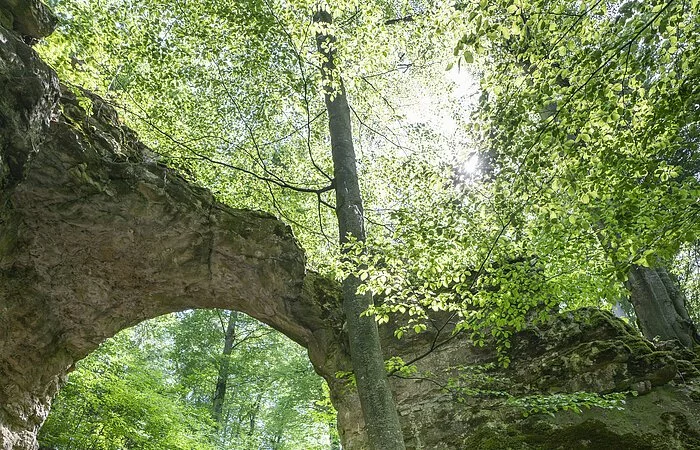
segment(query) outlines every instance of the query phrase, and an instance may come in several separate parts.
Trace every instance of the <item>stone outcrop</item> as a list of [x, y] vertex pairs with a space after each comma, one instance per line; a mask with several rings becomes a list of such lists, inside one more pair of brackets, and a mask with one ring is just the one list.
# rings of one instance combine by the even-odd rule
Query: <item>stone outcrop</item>
[[[38, 1], [0, 0], [0, 449], [36, 449], [36, 433], [47, 416], [52, 399], [73, 364], [119, 330], [152, 317], [189, 308], [220, 308], [240, 310], [274, 327], [307, 348], [316, 370], [329, 381], [345, 449], [365, 449], [363, 423], [355, 393], [335, 372], [350, 370], [336, 285], [306, 271], [304, 255], [287, 226], [266, 213], [231, 209], [161, 164], [100, 98], [79, 89], [67, 89], [27, 44], [49, 33], [54, 19]], [[391, 378], [409, 449], [415, 449], [700, 448], [700, 394], [693, 381], [699, 376], [696, 354], [668, 343], [656, 346], [607, 313], [589, 309], [560, 315], [543, 324], [532, 324], [514, 337], [508, 369], [497, 368], [494, 348], [473, 346], [464, 336], [431, 331], [396, 342], [390, 329], [383, 330], [386, 352], [409, 361], [418, 357], [413, 375]], [[574, 393], [580, 390], [603, 393], [633, 391], [640, 395], [628, 398], [623, 410], [602, 410], [523, 416], [524, 409], [504, 400], [538, 394]]]
[[0, 0], [0, 25], [9, 30], [13, 30], [18, 33], [24, 41], [30, 43], [36, 40], [47, 36], [51, 34], [57, 22], [55, 17], [48, 7], [38, 0]]
[[[497, 365], [497, 354], [491, 343], [483, 347], [474, 346], [464, 337], [439, 336], [436, 342], [447, 342], [416, 363], [418, 371], [407, 379], [394, 379], [394, 389], [402, 416], [408, 447], [416, 449], [671, 449], [700, 448], [700, 390], [693, 380], [698, 378], [700, 362], [695, 354], [668, 343], [669, 348], [657, 348], [624, 322], [603, 311], [591, 308], [558, 314], [542, 324], [531, 324], [513, 337], [508, 369]], [[551, 409], [544, 414], [523, 415], [532, 409], [522, 400], [537, 394], [553, 402], [562, 394], [574, 394], [581, 392], [608, 393], [629, 392], [622, 409], [583, 408], [582, 414]], [[387, 351], [401, 356], [406, 361], [421, 355], [435, 340], [435, 334], [429, 331], [403, 343], [386, 338]]]

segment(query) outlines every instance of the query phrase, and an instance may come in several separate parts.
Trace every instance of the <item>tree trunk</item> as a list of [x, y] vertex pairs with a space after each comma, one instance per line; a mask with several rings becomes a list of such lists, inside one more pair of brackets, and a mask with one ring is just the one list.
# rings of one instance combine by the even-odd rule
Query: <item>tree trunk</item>
[[679, 286], [664, 267], [650, 268], [633, 265], [630, 270], [627, 286], [630, 291], [630, 300], [634, 307], [640, 329], [646, 338], [651, 339], [658, 337], [664, 340], [676, 339], [685, 347], [691, 348], [700, 342], [695, 326], [690, 318], [685, 305], [685, 298]]
[[213, 399], [212, 415], [215, 422], [220, 428], [222, 421], [222, 413], [227, 387], [229, 372], [230, 357], [235, 339], [238, 315], [237, 311], [230, 311], [229, 318], [225, 334], [224, 347], [218, 373], [217, 382]]
[[[362, 283], [356, 276], [349, 276], [342, 282], [343, 307], [347, 323], [351, 357], [364, 419], [371, 447], [377, 450], [401, 450], [405, 448], [398, 415], [387, 379], [376, 320], [370, 316], [360, 316], [373, 302], [371, 294], [357, 295], [357, 289]], [[334, 60], [335, 53], [333, 37], [321, 27], [316, 37], [318, 50], [322, 58], [322, 73], [325, 101], [327, 107], [335, 178], [336, 210], [341, 245], [345, 244], [350, 234], [359, 241], [365, 241], [363, 208], [357, 172], [351, 126], [350, 111], [342, 80], [337, 71]], [[333, 19], [328, 12], [320, 10], [314, 14], [314, 21], [322, 27], [329, 27]]]
[[260, 409], [263, 392], [260, 392], [257, 398], [249, 417], [249, 425], [248, 436], [253, 436], [255, 431], [257, 416]]

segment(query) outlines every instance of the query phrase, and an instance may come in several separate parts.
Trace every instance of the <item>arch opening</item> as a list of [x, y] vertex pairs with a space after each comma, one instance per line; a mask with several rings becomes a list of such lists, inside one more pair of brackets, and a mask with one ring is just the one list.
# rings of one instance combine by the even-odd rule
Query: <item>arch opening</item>
[[117, 333], [79, 363], [53, 403], [52, 410], [38, 435], [41, 448], [64, 449], [156, 448], [209, 449], [281, 448], [292, 449], [329, 448], [339, 440], [335, 428], [335, 413], [328, 400], [328, 390], [323, 379], [315, 373], [303, 348], [272, 328], [242, 313], [224, 310], [200, 309], [173, 313], [146, 321]]

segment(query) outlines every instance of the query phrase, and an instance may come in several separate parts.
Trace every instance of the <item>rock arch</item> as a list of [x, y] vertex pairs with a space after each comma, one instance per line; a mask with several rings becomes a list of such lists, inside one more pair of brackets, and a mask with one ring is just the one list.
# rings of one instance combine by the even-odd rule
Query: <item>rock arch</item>
[[[55, 75], [18, 35], [0, 27], [0, 140], [1, 144], [0, 200], [0, 448], [34, 448], [35, 434], [48, 413], [50, 402], [70, 367], [123, 328], [163, 314], [189, 308], [222, 308], [240, 310], [270, 325], [320, 356], [326, 356], [335, 304], [332, 295], [320, 302], [323, 280], [306, 273], [304, 255], [289, 227], [266, 213], [233, 209], [217, 202], [209, 192], [184, 180], [175, 172], [157, 163], [155, 158], [118, 119], [115, 111], [98, 97], [82, 91], [92, 102], [92, 114], [87, 114], [72, 91], [59, 83]], [[14, 22], [25, 23], [30, 19], [24, 16]], [[322, 360], [316, 366], [322, 371]]]

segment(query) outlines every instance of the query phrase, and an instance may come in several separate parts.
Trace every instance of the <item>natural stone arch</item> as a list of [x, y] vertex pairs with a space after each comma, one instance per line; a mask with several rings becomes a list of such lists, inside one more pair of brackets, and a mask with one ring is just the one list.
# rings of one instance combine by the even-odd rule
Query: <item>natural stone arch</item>
[[[321, 281], [305, 274], [304, 255], [287, 226], [265, 213], [231, 209], [215, 201], [209, 192], [191, 185], [167, 168], [144, 161], [142, 150], [126, 129], [119, 127], [112, 110], [95, 98], [94, 110], [97, 118], [83, 118], [74, 97], [64, 89], [59, 106], [77, 116], [62, 114], [52, 121], [47, 137], [21, 167], [20, 176], [6, 177], [6, 185], [13, 185], [3, 193], [3, 250], [0, 277], [1, 332], [0, 365], [0, 400], [6, 445], [31, 448], [34, 432], [46, 417], [49, 402], [69, 367], [121, 329], [153, 317], [188, 308], [222, 308], [240, 310], [276, 328], [300, 344], [313, 348], [330, 331], [322, 316], [330, 314], [316, 300], [313, 286]], [[30, 431], [32, 436], [8, 437], [15, 425], [20, 433]], [[11, 443], [15, 439], [25, 439], [26, 444]]]
[[332, 294], [322, 301], [324, 281], [306, 273], [304, 255], [289, 227], [266, 213], [232, 209], [216, 201], [208, 191], [198, 188], [158, 162], [125, 126], [121, 125], [113, 109], [87, 92], [93, 103], [91, 116], [84, 111], [69, 88], [60, 87], [54, 73], [18, 38], [2, 28], [2, 71], [0, 75], [0, 109], [2, 149], [0, 232], [0, 448], [33, 448], [35, 433], [47, 415], [50, 402], [70, 367], [120, 330], [149, 318], [189, 308], [219, 308], [239, 310], [268, 324], [309, 349], [321, 373], [333, 334], [331, 316], [337, 315]]

